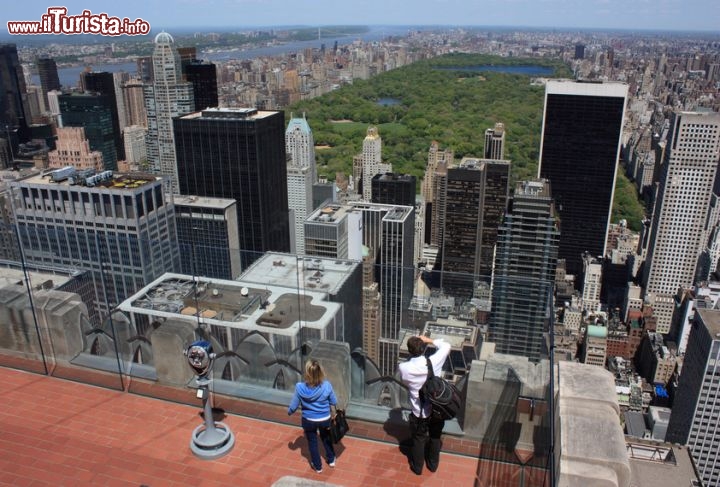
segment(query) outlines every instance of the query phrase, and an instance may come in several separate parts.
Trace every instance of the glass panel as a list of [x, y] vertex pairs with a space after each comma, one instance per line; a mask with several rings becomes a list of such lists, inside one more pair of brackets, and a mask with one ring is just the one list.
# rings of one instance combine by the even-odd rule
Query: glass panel
[[[11, 325], [0, 348], [0, 363], [85, 382], [197, 405], [195, 377], [183, 352], [198, 339], [210, 342], [213, 350], [212, 385], [215, 406], [231, 413], [253, 414], [273, 421], [294, 422], [284, 412], [309, 357], [320, 360], [350, 418], [364, 421], [363, 436], [385, 440], [389, 434], [403, 446], [408, 440], [409, 395], [396, 367], [409, 357], [407, 339], [417, 333], [449, 341], [452, 350], [443, 367], [443, 376], [457, 385], [465, 402], [460, 416], [445, 423], [444, 450], [478, 458], [478, 485], [494, 485], [511, 477], [524, 486], [547, 485], [552, 472], [553, 404], [551, 375], [553, 328], [553, 283], [530, 277], [435, 272], [429, 264], [421, 268], [392, 264], [399, 250], [389, 238], [384, 252], [367, 252], [362, 260], [269, 252], [257, 253], [230, 247], [219, 216], [211, 212], [174, 219], [155, 208], [142, 218], [148, 221], [129, 232], [110, 232], [99, 219], [91, 228], [81, 223], [58, 231], [18, 224], [18, 235], [22, 243], [29, 277], [24, 276], [22, 262], [15, 265], [18, 283], [35, 289], [31, 306], [26, 287], [18, 286], [14, 304], [1, 307]], [[144, 202], [122, 199], [112, 202], [141, 208]], [[52, 279], [40, 273], [52, 269]]]

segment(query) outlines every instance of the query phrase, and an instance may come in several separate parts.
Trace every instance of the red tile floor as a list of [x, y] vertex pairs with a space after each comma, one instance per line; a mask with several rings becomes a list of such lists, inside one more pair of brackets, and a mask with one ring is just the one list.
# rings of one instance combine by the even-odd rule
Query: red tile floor
[[189, 446], [191, 431], [202, 422], [199, 408], [7, 368], [0, 367], [3, 406], [0, 410], [0, 486], [125, 486], [129, 487], [192, 486], [270, 486], [283, 477], [290, 476], [347, 487], [360, 486], [401, 487], [434, 486], [444, 487], [473, 486], [478, 472], [478, 459], [443, 452], [437, 473], [425, 472], [419, 477], [409, 471], [406, 458], [396, 444], [346, 437], [338, 449], [337, 467], [316, 474], [309, 468], [306, 444], [300, 428], [236, 415], [227, 415], [224, 420], [237, 437], [235, 447], [228, 455], [216, 460], [200, 460], [191, 453]]

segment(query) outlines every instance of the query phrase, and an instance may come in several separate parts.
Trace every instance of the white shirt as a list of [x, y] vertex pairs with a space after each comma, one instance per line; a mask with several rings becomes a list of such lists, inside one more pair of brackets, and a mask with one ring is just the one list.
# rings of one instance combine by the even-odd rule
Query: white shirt
[[[417, 418], [425, 418], [429, 416], [430, 412], [430, 404], [425, 404], [423, 410], [421, 411], [419, 392], [426, 380], [428, 372], [426, 356], [422, 355], [421, 356], [412, 358], [407, 361], [400, 364], [399, 369], [402, 382], [408, 387], [412, 412]], [[450, 352], [451, 346], [449, 343], [441, 339], [435, 339], [431, 344], [438, 349], [429, 358], [432, 365], [434, 374], [438, 376], [442, 375], [442, 367]]]

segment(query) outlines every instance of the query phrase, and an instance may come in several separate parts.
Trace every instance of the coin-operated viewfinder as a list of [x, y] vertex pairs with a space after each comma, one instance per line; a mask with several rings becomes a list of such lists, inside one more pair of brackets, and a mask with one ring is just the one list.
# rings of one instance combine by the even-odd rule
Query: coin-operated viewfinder
[[189, 364], [197, 376], [204, 379], [208, 374], [211, 368], [215, 355], [212, 346], [208, 341], [202, 340], [193, 343], [186, 349], [185, 354]]
[[201, 459], [216, 459], [226, 454], [233, 448], [235, 441], [234, 435], [228, 427], [221, 422], [214, 421], [210, 398], [210, 385], [212, 381], [211, 375], [213, 362], [215, 357], [211, 343], [205, 340], [198, 340], [189, 345], [184, 353], [190, 366], [196, 374], [197, 397], [202, 399], [204, 423], [193, 430], [190, 446], [193, 453]]

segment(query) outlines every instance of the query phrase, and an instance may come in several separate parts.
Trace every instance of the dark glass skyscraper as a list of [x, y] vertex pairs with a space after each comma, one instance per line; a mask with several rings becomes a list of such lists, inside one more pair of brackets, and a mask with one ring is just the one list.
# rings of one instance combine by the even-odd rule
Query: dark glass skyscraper
[[195, 110], [201, 110], [218, 106], [218, 95], [216, 66], [211, 63], [204, 63], [198, 60], [193, 60], [187, 64], [182, 60], [182, 67], [186, 81], [192, 83], [195, 103]]
[[389, 173], [377, 174], [371, 180], [371, 203], [401, 205], [414, 207], [416, 195], [416, 180], [415, 176]]
[[[23, 103], [23, 98], [26, 88], [15, 44], [0, 44], [0, 94], [0, 128], [3, 138], [10, 138], [14, 153], [16, 153], [18, 141], [24, 141], [27, 137], [26, 133], [28, 124]], [[12, 133], [17, 130], [16, 134]]]
[[581, 44], [576, 44], [575, 46], [575, 50], [574, 59], [579, 60], [580, 60], [584, 59], [585, 47], [585, 45]]
[[97, 93], [107, 96], [110, 100], [110, 107], [112, 115], [113, 135], [118, 160], [125, 160], [124, 147], [119, 121], [117, 99], [113, 74], [108, 72], [85, 72], [81, 74], [81, 83], [83, 91]]
[[493, 288], [493, 303], [489, 329], [491, 341], [495, 343], [497, 352], [525, 356], [536, 361], [543, 356], [544, 335], [552, 307], [552, 292], [557, 261], [558, 234], [549, 184], [543, 180], [519, 183], [511, 201], [503, 222], [498, 231]]
[[58, 90], [61, 88], [57, 67], [55, 60], [51, 58], [44, 57], [37, 59], [37, 67], [40, 80], [42, 94], [47, 111], [49, 108], [47, 93], [52, 90]]
[[84, 93], [63, 94], [58, 97], [63, 127], [84, 127], [86, 136], [89, 142], [91, 150], [96, 150], [102, 153], [105, 170], [117, 170], [117, 155], [115, 144], [112, 116], [112, 101], [108, 95]]
[[[583, 273], [582, 254], [587, 251], [593, 256], [604, 256], [619, 155], [625, 103], [628, 87], [623, 83], [580, 82], [567, 80], [551, 80], [546, 85], [545, 104], [539, 168], [539, 176], [550, 181], [560, 221], [559, 259], [565, 259], [568, 273], [579, 276]], [[582, 279], [576, 279], [575, 283], [581, 283]]]
[[246, 109], [215, 108], [178, 117], [173, 120], [180, 194], [236, 199], [237, 203], [238, 230], [243, 269], [266, 251], [290, 252], [285, 145], [285, 125], [283, 112]]
[[449, 168], [443, 195], [438, 196], [438, 203], [445, 208], [439, 208], [439, 214], [444, 214], [443, 242], [441, 252], [441, 286], [446, 294], [468, 298], [473, 296], [475, 282], [482, 281], [489, 283], [492, 270], [494, 249], [497, 237], [497, 232], [506, 208], [509, 192], [510, 161], [464, 158], [459, 166]]

